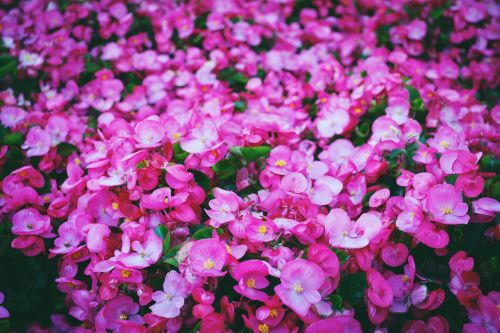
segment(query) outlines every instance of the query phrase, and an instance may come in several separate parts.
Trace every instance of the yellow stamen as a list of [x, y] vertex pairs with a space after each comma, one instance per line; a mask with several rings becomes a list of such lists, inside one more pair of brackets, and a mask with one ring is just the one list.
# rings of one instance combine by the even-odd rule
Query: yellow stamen
[[260, 234], [264, 235], [267, 231], [267, 226], [263, 224], [259, 226], [258, 231]]
[[128, 319], [128, 315], [126, 314], [122, 314], [118, 317], [122, 320], [127, 320]]
[[169, 203], [169, 199], [167, 196], [164, 200], [164, 203], [167, 204]]
[[259, 324], [258, 327], [258, 331], [262, 333], [268, 333], [269, 331], [269, 326], [266, 324]]
[[269, 314], [271, 318], [276, 318], [278, 316], [278, 312], [277, 309], [271, 309], [270, 312], [270, 314]]
[[354, 110], [355, 113], [358, 114], [362, 112], [362, 109], [358, 107], [357, 106]]
[[174, 139], [179, 139], [181, 136], [181, 134], [176, 132], [177, 133], [173, 133], [173, 135], [172, 135]]
[[131, 271], [127, 270], [122, 270], [121, 269], [120, 274], [123, 278], [127, 278], [130, 277], [131, 273]]
[[117, 202], [113, 202], [112, 204], [112, 208], [115, 210], [118, 210], [119, 208], [119, 204]]
[[449, 143], [446, 141], [441, 141], [440, 144], [440, 146], [446, 149], [449, 148]]
[[247, 283], [246, 283], [249, 288], [255, 288], [256, 284], [255, 281], [256, 283], [255, 279], [251, 278], [249, 278], [248, 280], [247, 278]]
[[454, 211], [450, 208], [446, 207], [441, 209], [442, 213], [446, 215], [448, 214], [452, 214], [453, 212]]
[[298, 293], [300, 293], [304, 290], [302, 286], [299, 284], [295, 284], [294, 286], [294, 290]]
[[402, 281], [406, 283], [407, 282], [409, 281], [409, 277], [407, 275], [403, 275], [402, 277]]
[[279, 160], [277, 160], [274, 165], [280, 167], [284, 167], [286, 165], [286, 161], [285, 161], [281, 159]]
[[215, 266], [214, 262], [210, 259], [207, 259], [204, 263], [204, 269], [210, 269], [214, 267]]

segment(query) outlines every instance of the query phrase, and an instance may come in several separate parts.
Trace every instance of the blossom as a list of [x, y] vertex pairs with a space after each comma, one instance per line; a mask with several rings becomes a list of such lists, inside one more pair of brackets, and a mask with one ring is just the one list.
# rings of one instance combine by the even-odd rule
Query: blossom
[[226, 262], [227, 251], [224, 245], [219, 241], [215, 239], [202, 239], [195, 242], [192, 246], [189, 252], [190, 263], [193, 270], [194, 274], [202, 276], [222, 276], [226, 273], [221, 271]]
[[132, 242], [131, 247], [136, 252], [130, 253], [123, 253], [118, 256], [117, 260], [129, 267], [136, 268], [144, 268], [156, 263], [159, 259], [162, 253], [162, 246], [163, 242], [161, 238], [155, 234], [154, 230], [147, 230], [142, 236], [140, 241], [136, 240]]
[[187, 284], [184, 278], [178, 273], [174, 271], [169, 271], [165, 277], [163, 285], [163, 291], [157, 291], [153, 293], [152, 298], [156, 303], [150, 307], [153, 313], [164, 318], [175, 318], [180, 314], [180, 310], [184, 304], [185, 299], [187, 296]]
[[380, 220], [374, 213], [368, 213], [362, 214], [356, 222], [352, 221], [347, 213], [342, 209], [335, 208], [331, 210], [327, 216], [323, 219], [326, 235], [328, 236], [330, 245], [341, 248], [362, 248], [369, 244], [370, 240], [377, 236], [381, 229], [382, 225]]
[[445, 184], [441, 184], [433, 187], [428, 192], [426, 200], [426, 209], [432, 215], [431, 219], [434, 221], [445, 224], [467, 224], [470, 218], [467, 214], [468, 209], [467, 204], [463, 202], [461, 194], [453, 185]]
[[306, 260], [301, 259], [297, 259], [289, 262], [283, 267], [280, 278], [281, 282], [275, 289], [276, 293], [284, 304], [288, 306], [299, 315], [306, 316], [311, 306], [321, 300], [321, 296], [318, 291], [319, 287], [323, 284], [324, 278], [324, 274], [321, 268], [316, 264]]
[[266, 293], [260, 290], [265, 288], [269, 285], [269, 281], [264, 277], [268, 275], [268, 268], [264, 262], [259, 260], [248, 260], [238, 264], [238, 265], [231, 274], [239, 283], [234, 287], [235, 291], [248, 298], [254, 300], [266, 301], [268, 297]]
[[[10, 315], [9, 311], [6, 308], [2, 306], [0, 306], [0, 319], [8, 318]], [[0, 303], [1, 305], [4, 301], [4, 293], [0, 292]]]
[[27, 135], [26, 140], [22, 146], [23, 149], [27, 149], [27, 156], [41, 156], [47, 153], [51, 146], [51, 139], [49, 134], [38, 126], [30, 128], [30, 129]]

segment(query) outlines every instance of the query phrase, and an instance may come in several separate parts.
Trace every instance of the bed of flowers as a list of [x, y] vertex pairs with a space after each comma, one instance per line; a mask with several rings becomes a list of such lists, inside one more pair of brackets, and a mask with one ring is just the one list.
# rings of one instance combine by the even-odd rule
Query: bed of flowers
[[320, 1], [267, 0], [159, 1], [154, 0], [28, 1], [0, 0], [0, 332], [190, 332], [321, 333], [332, 332], [497, 333], [500, 329], [500, 177], [500, 102], [500, 7], [494, 0]]

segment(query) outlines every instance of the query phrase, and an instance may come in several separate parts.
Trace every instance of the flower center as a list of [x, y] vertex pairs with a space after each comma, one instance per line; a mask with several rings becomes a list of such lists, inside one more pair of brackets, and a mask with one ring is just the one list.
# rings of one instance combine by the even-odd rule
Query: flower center
[[259, 233], [263, 235], [267, 232], [267, 229], [266, 225], [263, 224], [259, 226], [258, 231]]
[[181, 134], [176, 132], [177, 133], [173, 133], [173, 135], [172, 135], [174, 139], [179, 139], [181, 136]]
[[113, 202], [112, 205], [112, 209], [117, 210], [119, 209], [119, 204], [117, 202]]
[[269, 331], [269, 326], [266, 324], [259, 324], [258, 327], [258, 331], [262, 333], [268, 333]]
[[128, 319], [128, 315], [123, 313], [118, 317], [122, 320], [127, 320]]
[[450, 208], [446, 207], [441, 209], [442, 213], [446, 215], [448, 214], [452, 214], [453, 212], [454, 211]]
[[296, 283], [294, 286], [294, 290], [298, 293], [300, 294], [304, 289], [303, 288], [300, 284]]
[[280, 167], [284, 167], [286, 165], [286, 161], [282, 160], [284, 159], [280, 159], [276, 161], [274, 165]]
[[204, 269], [210, 269], [214, 267], [215, 266], [214, 262], [210, 259], [207, 259], [204, 263]]
[[127, 270], [122, 270], [121, 269], [120, 274], [123, 278], [127, 278], [131, 275], [131, 271]]
[[276, 318], [278, 316], [278, 312], [277, 309], [271, 309], [270, 312], [270, 317], [272, 318]]
[[407, 282], [409, 281], [409, 277], [407, 275], [403, 275], [401, 279], [402, 279], [402, 281], [406, 283]]
[[449, 148], [449, 143], [446, 141], [444, 140], [440, 142], [440, 146], [446, 149]]
[[33, 229], [33, 226], [30, 222], [29, 224], [28, 222], [27, 227], [29, 230]]
[[251, 278], [250, 278], [248, 279], [247, 280], [247, 286], [250, 288], [255, 288], [256, 284], [255, 283], [255, 279]]

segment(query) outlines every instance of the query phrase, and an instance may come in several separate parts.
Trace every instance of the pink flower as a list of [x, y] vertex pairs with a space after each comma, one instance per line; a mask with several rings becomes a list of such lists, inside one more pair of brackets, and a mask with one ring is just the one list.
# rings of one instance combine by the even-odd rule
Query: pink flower
[[385, 264], [392, 267], [397, 267], [401, 265], [406, 261], [409, 254], [408, 248], [402, 243], [387, 242], [382, 249], [381, 254], [382, 259]]
[[378, 207], [382, 205], [386, 202], [390, 195], [390, 193], [389, 189], [384, 188], [377, 191], [370, 197], [369, 202], [369, 206], [373, 208]]
[[227, 273], [221, 271], [225, 264], [226, 263], [227, 251], [226, 247], [218, 240], [214, 239], [202, 239], [195, 242], [189, 251], [190, 265], [194, 274], [201, 276], [216, 277], [225, 275]]
[[27, 157], [36, 156], [41, 156], [47, 154], [51, 146], [52, 142], [50, 135], [45, 131], [41, 128], [37, 126], [30, 128], [25, 141], [21, 147], [24, 149], [28, 149], [26, 153]]
[[90, 252], [94, 252], [96, 253], [105, 251], [107, 247], [108, 238], [111, 232], [108, 226], [104, 224], [90, 224], [88, 227], [87, 240], [86, 245]]
[[138, 304], [134, 303], [131, 297], [123, 295], [119, 295], [114, 298], [107, 304], [103, 307], [102, 312], [102, 316], [104, 323], [105, 328], [112, 330], [118, 329], [119, 327], [127, 321], [131, 321], [140, 324], [144, 322], [141, 316], [137, 314], [140, 308]]
[[151, 116], [139, 122], [135, 127], [135, 133], [134, 138], [138, 144], [137, 145], [138, 148], [152, 148], [160, 146], [162, 140], [165, 134], [165, 131], [163, 127], [159, 118], [154, 116]]
[[464, 326], [464, 333], [477, 333], [475, 332], [495, 333], [500, 330], [500, 309], [488, 296], [480, 295], [477, 301], [478, 309], [470, 309], [468, 315], [472, 323], [466, 324]]
[[14, 127], [22, 122], [26, 117], [28, 113], [25, 111], [17, 107], [9, 106], [4, 106], [1, 108], [0, 115], [0, 122], [5, 126], [10, 128], [14, 128]]
[[470, 218], [467, 214], [468, 207], [467, 204], [462, 201], [462, 195], [453, 185], [445, 184], [440, 184], [431, 188], [427, 194], [426, 203], [426, 210], [432, 215], [431, 218], [434, 221], [445, 224], [467, 224]]
[[132, 248], [136, 253], [123, 253], [118, 256], [117, 260], [126, 266], [134, 268], [144, 268], [152, 265], [156, 263], [159, 259], [162, 253], [162, 246], [163, 242], [161, 238], [155, 234], [154, 230], [147, 230], [142, 236], [140, 241], [136, 240], [132, 242]]
[[368, 245], [371, 239], [375, 238], [382, 228], [382, 224], [379, 218], [374, 213], [366, 213], [361, 215], [356, 222], [352, 221], [347, 213], [342, 209], [336, 208], [331, 210], [329, 214], [323, 219], [326, 234], [329, 240], [330, 245], [339, 248], [350, 248], [354, 249], [358, 248], [362, 248]]
[[267, 265], [264, 261], [258, 260], [247, 260], [238, 264], [231, 274], [238, 283], [234, 288], [236, 292], [252, 300], [258, 300], [264, 302], [269, 298], [267, 294], [259, 289], [265, 289], [269, 285], [269, 281], [265, 277], [269, 274]]
[[288, 174], [284, 176], [281, 182], [280, 188], [285, 191], [288, 192], [295, 194], [299, 194], [304, 192], [305, 191], [306, 191], [308, 185], [307, 180], [304, 175], [300, 174], [302, 173], [293, 172]]
[[12, 233], [16, 235], [38, 235], [42, 236], [50, 233], [52, 227], [50, 223], [50, 219], [48, 216], [42, 215], [34, 208], [28, 208], [17, 212], [12, 218]]
[[426, 23], [418, 19], [416, 19], [406, 26], [407, 33], [407, 37], [412, 40], [422, 40], [425, 36], [427, 31], [427, 27]]
[[204, 120], [201, 124], [197, 124], [192, 130], [187, 138], [181, 138], [181, 148], [187, 152], [192, 153], [202, 153], [212, 148], [218, 142], [219, 138], [218, 130], [214, 123], [210, 120]]
[[[2, 306], [0, 306], [0, 319], [2, 319], [10, 317], [10, 314], [6, 308]], [[0, 292], [0, 303], [1, 305], [4, 301], [4, 293]]]
[[216, 228], [220, 227], [223, 224], [233, 221], [237, 218], [237, 214], [241, 205], [243, 205], [243, 202], [241, 198], [233, 192], [224, 190], [216, 187], [213, 191], [215, 199], [209, 201], [210, 210], [206, 210], [207, 215], [211, 218], [209, 224]]
[[289, 307], [298, 314], [302, 316], [306, 316], [311, 306], [321, 300], [321, 296], [318, 290], [324, 282], [324, 274], [321, 268], [316, 264], [306, 260], [301, 259], [297, 259], [289, 262], [283, 267], [280, 279], [282, 283], [275, 287], [275, 291], [283, 303]]
[[393, 293], [390, 285], [384, 277], [376, 270], [372, 269], [367, 274], [367, 278], [368, 286], [367, 293], [368, 299], [372, 302], [377, 306], [382, 307], [388, 307], [392, 304], [393, 300]]
[[166, 276], [163, 285], [163, 291], [157, 291], [153, 293], [152, 298], [156, 303], [150, 307], [153, 314], [166, 318], [174, 318], [180, 315], [180, 310], [184, 304], [184, 301], [188, 294], [187, 284], [185, 279], [178, 273], [172, 270]]
[[474, 213], [489, 216], [495, 216], [495, 212], [496, 213], [500, 212], [500, 203], [496, 200], [492, 198], [481, 198], [472, 202]]
[[319, 135], [324, 138], [329, 138], [337, 134], [343, 133], [350, 121], [350, 117], [348, 112], [344, 109], [339, 108], [334, 111], [330, 111], [322, 113], [317, 119], [316, 124]]

